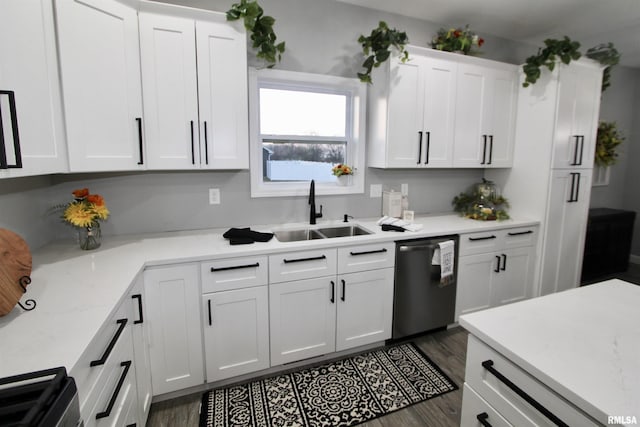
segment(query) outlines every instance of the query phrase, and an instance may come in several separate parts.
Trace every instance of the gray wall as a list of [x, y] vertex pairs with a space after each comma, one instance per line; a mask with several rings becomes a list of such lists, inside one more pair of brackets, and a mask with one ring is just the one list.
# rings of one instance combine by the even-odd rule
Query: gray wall
[[[305, 197], [251, 199], [248, 171], [202, 172], [159, 172], [57, 175], [45, 177], [0, 181], [0, 227], [10, 228], [25, 236], [32, 247], [37, 247], [54, 238], [71, 236], [70, 228], [59, 224], [55, 215], [45, 215], [49, 206], [70, 200], [72, 189], [86, 186], [105, 197], [112, 215], [103, 228], [105, 235], [277, 223], [307, 220], [308, 210]], [[276, 17], [275, 30], [281, 40], [286, 41], [287, 49], [282, 61], [277, 67], [283, 69], [355, 77], [363, 59], [356, 39], [361, 34], [367, 34], [383, 19], [392, 27], [407, 31], [411, 44], [425, 46], [437, 29], [450, 23], [437, 24], [391, 14], [387, 14], [329, 0], [260, 0], [267, 13]], [[381, 199], [368, 198], [369, 184], [381, 183], [387, 188], [399, 189], [401, 183], [409, 183], [410, 208], [420, 213], [450, 211], [451, 198], [482, 177], [482, 170], [439, 170], [407, 171], [366, 169], [366, 194], [360, 195], [319, 197], [317, 202], [324, 205], [326, 219], [339, 219], [345, 213], [360, 217], [375, 217], [381, 214]], [[482, 34], [486, 42], [482, 57], [519, 64], [529, 55], [535, 52], [536, 47]], [[613, 95], [603, 100], [603, 112], [612, 116], [638, 110], [629, 107], [630, 97], [623, 87], [609, 88]], [[227, 0], [164, 0], [172, 3], [226, 12], [232, 2]], [[221, 188], [222, 205], [208, 206], [208, 188]], [[629, 197], [616, 184], [613, 199], [620, 204]], [[602, 198], [604, 203], [611, 203], [605, 195], [595, 195], [594, 200]], [[625, 115], [624, 121], [631, 126], [633, 119]], [[259, 65], [249, 53], [250, 65]], [[623, 75], [631, 79], [634, 72], [630, 70]]]

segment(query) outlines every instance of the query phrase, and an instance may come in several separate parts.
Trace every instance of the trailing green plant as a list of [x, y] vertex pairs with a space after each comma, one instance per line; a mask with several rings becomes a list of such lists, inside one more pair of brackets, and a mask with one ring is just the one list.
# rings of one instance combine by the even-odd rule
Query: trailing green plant
[[548, 39], [544, 40], [545, 47], [539, 49], [537, 55], [533, 55], [527, 58], [523, 68], [526, 77], [522, 87], [527, 87], [537, 81], [541, 75], [541, 67], [546, 66], [551, 72], [555, 67], [558, 58], [565, 64], [569, 64], [571, 60], [576, 60], [580, 58], [581, 54], [578, 50], [580, 46], [580, 42], [572, 41], [569, 37], [565, 36], [562, 40], [552, 39]]
[[251, 33], [250, 38], [252, 42], [252, 47], [257, 50], [256, 56], [264, 60], [269, 64], [267, 68], [272, 68], [276, 62], [281, 60], [281, 57], [285, 50], [285, 41], [276, 44], [277, 37], [273, 29], [275, 21], [273, 17], [264, 15], [264, 10], [259, 5], [256, 0], [240, 0], [240, 3], [235, 3], [226, 13], [227, 21], [234, 21], [243, 18], [245, 28]]
[[405, 49], [405, 46], [408, 42], [408, 38], [405, 32], [398, 31], [397, 29], [390, 29], [384, 21], [380, 21], [378, 27], [372, 30], [369, 36], [360, 35], [357, 42], [362, 45], [363, 51], [366, 58], [362, 65], [367, 71], [357, 74], [361, 82], [372, 83], [371, 74], [373, 68], [378, 67], [390, 57], [391, 51], [391, 47], [395, 47], [399, 52], [399, 57], [404, 64], [409, 58], [408, 53]]
[[597, 132], [596, 141], [595, 157], [594, 160], [597, 165], [605, 167], [613, 164], [617, 161], [618, 154], [616, 151], [616, 147], [622, 143], [625, 139], [618, 129], [615, 122], [600, 121]]
[[597, 61], [601, 64], [606, 66], [603, 72], [602, 89], [603, 93], [611, 84], [611, 68], [619, 63], [621, 55], [611, 42], [607, 44], [601, 44], [587, 50], [585, 56]]

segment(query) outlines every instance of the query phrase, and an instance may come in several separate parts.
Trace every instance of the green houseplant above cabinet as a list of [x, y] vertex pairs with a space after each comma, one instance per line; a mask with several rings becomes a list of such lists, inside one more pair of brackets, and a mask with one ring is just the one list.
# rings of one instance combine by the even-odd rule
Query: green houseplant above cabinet
[[245, 31], [240, 24], [227, 22], [224, 14], [142, 1], [139, 14], [142, 73], [148, 169], [243, 169], [248, 168], [248, 118], [246, 39]]
[[411, 60], [405, 63], [394, 58], [376, 70], [369, 96], [369, 163], [371, 167], [388, 168], [475, 167], [480, 168], [511, 167], [515, 125], [518, 75], [516, 66], [477, 58], [412, 46], [407, 46]]

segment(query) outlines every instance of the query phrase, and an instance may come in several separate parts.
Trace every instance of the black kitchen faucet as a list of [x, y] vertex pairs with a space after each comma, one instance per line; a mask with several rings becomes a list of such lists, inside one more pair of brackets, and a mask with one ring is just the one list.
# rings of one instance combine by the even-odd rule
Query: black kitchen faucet
[[314, 180], [311, 180], [309, 194], [310, 216], [310, 224], [316, 224], [316, 219], [322, 217], [322, 205], [320, 205], [320, 212], [316, 214], [315, 197], [315, 184]]

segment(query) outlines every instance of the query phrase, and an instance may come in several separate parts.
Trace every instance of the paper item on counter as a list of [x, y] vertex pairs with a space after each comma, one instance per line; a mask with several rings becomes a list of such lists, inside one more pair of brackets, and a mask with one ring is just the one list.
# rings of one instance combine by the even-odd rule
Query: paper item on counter
[[408, 222], [401, 219], [387, 216], [384, 216], [378, 220], [377, 223], [379, 225], [387, 224], [396, 226], [401, 227], [408, 231], [418, 231], [423, 228], [423, 224], [417, 224]]

